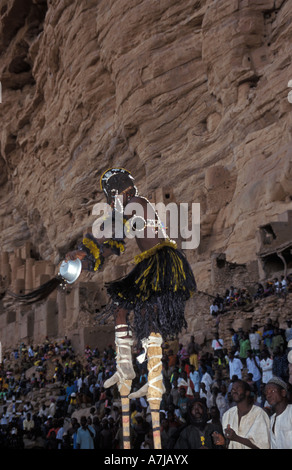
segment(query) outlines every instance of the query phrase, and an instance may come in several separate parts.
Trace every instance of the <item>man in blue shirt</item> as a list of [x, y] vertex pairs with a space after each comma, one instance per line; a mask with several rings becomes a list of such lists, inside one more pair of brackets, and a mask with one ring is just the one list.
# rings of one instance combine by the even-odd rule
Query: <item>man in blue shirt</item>
[[77, 437], [76, 441], [77, 449], [94, 449], [94, 442], [95, 432], [94, 428], [90, 425], [87, 424], [87, 418], [83, 415], [80, 420], [80, 422], [81, 426], [78, 428], [77, 433]]

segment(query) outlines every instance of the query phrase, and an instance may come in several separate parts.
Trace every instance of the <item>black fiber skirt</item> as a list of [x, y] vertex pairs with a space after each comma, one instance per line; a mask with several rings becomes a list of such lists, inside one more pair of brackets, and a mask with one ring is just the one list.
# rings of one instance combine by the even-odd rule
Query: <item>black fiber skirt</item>
[[159, 244], [135, 257], [135, 267], [124, 277], [106, 284], [107, 291], [112, 301], [111, 308], [113, 313], [118, 306], [134, 313], [134, 330], [136, 337], [140, 340], [149, 336], [151, 332], [159, 333], [164, 340], [179, 333], [182, 329], [188, 327], [185, 318], [185, 303], [196, 290], [196, 282], [191, 268], [184, 254], [176, 248], [176, 243], [167, 240]]

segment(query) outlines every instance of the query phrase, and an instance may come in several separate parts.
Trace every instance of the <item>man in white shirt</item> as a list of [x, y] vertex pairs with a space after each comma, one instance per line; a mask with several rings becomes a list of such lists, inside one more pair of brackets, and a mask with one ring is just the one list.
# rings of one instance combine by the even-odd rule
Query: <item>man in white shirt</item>
[[285, 295], [287, 292], [287, 282], [284, 276], [281, 276], [281, 280], [280, 282], [281, 286], [281, 290]]
[[273, 360], [269, 355], [268, 351], [266, 350], [264, 350], [262, 354], [262, 358], [260, 362], [260, 366], [262, 370], [262, 381], [265, 385], [273, 376], [273, 371], [272, 373], [273, 367]]
[[261, 394], [261, 382], [262, 382], [261, 378], [260, 361], [257, 355], [253, 354], [250, 350], [247, 353], [247, 357], [246, 361], [247, 371], [248, 373], [252, 374], [253, 380], [254, 383], [257, 391], [257, 395], [260, 396]]
[[202, 375], [201, 382], [205, 384], [206, 388], [207, 391], [211, 391], [211, 385], [213, 381], [212, 377], [211, 376], [207, 371], [206, 367], [205, 366], [201, 366]]
[[240, 380], [242, 377], [242, 373], [243, 365], [241, 361], [238, 357], [235, 357], [234, 352], [231, 352], [229, 355], [229, 376], [231, 381], [232, 379], [232, 378], [235, 374]]
[[270, 434], [269, 430], [270, 426], [269, 415], [260, 407], [254, 405], [251, 396], [251, 390], [248, 383], [241, 380], [237, 380], [233, 384], [231, 393], [233, 401], [237, 404], [224, 413], [222, 419], [222, 425], [224, 432], [228, 449], [270, 449]]
[[260, 334], [256, 332], [256, 328], [254, 327], [252, 327], [251, 331], [249, 334], [249, 338], [251, 350], [256, 353], [258, 353], [260, 350], [260, 343], [261, 339]]
[[194, 388], [194, 392], [197, 393], [200, 391], [200, 378], [199, 373], [192, 364], [190, 367], [190, 373], [189, 375], [190, 379], [193, 384]]
[[287, 396], [288, 388], [287, 384], [280, 377], [274, 377], [265, 385], [265, 392], [266, 398], [269, 404], [275, 412], [271, 417], [270, 422], [271, 449], [292, 449], [292, 405], [288, 404], [288, 400]]
[[212, 305], [210, 307], [210, 314], [213, 316], [217, 316], [219, 309], [218, 305], [215, 302], [215, 300]]

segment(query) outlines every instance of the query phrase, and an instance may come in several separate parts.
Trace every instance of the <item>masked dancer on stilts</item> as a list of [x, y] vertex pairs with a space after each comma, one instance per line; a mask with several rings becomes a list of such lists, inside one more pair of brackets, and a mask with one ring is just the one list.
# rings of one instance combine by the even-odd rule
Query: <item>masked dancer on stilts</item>
[[[125, 240], [128, 233], [134, 234], [136, 241], [141, 253], [134, 258], [135, 267], [125, 277], [105, 284], [111, 300], [106, 316], [113, 315], [115, 322], [116, 372], [104, 384], [105, 389], [117, 384], [121, 398], [122, 406], [123, 435], [124, 447], [130, 449], [130, 418], [129, 407], [130, 399], [146, 396], [151, 411], [154, 445], [155, 450], [161, 448], [159, 413], [161, 400], [164, 390], [162, 371], [162, 344], [168, 337], [177, 335], [187, 326], [185, 318], [185, 303], [197, 289], [192, 270], [185, 256], [177, 247], [176, 243], [169, 238], [154, 208], [147, 199], [139, 195], [133, 178], [129, 171], [121, 168], [111, 168], [103, 173], [100, 180], [101, 189], [104, 191], [108, 204], [112, 209], [110, 216], [104, 221], [102, 238], [95, 234], [87, 234], [78, 249], [67, 254], [66, 261], [80, 258], [84, 270], [97, 271], [101, 269], [107, 257], [113, 254], [120, 255], [125, 249]], [[147, 358], [148, 380], [144, 387], [131, 394], [132, 381], [136, 376], [133, 366], [131, 349], [133, 344], [132, 329], [136, 340], [141, 341], [144, 352], [138, 359], [141, 363]], [[134, 313], [133, 325], [128, 324], [130, 311]], [[112, 233], [106, 236], [106, 227], [109, 220]]]
[[[106, 171], [101, 178], [101, 186], [109, 203], [113, 209], [113, 221], [121, 220], [124, 225], [123, 239], [127, 237], [127, 230], [134, 234], [141, 253], [134, 258], [135, 266], [124, 278], [106, 284], [107, 291], [111, 299], [111, 311], [115, 319], [116, 373], [103, 384], [106, 388], [116, 384], [121, 395], [123, 416], [127, 419], [123, 421], [124, 447], [129, 449], [129, 399], [146, 396], [151, 412], [154, 443], [154, 449], [161, 449], [159, 413], [161, 399], [164, 392], [162, 373], [162, 341], [177, 334], [186, 326], [185, 315], [185, 303], [196, 289], [196, 283], [190, 266], [183, 253], [178, 250], [175, 242], [169, 239], [163, 226], [151, 203], [145, 198], [139, 195], [132, 176], [126, 169], [114, 168]], [[105, 257], [113, 252], [118, 254], [124, 250], [124, 241], [118, 237], [101, 241], [88, 235], [84, 240], [81, 248], [83, 259], [92, 258], [92, 264], [98, 264], [98, 269], [102, 266]], [[131, 328], [127, 321], [130, 311], [134, 311], [134, 322], [132, 326], [136, 339], [141, 341], [145, 352], [138, 360], [143, 363], [147, 356], [148, 382], [136, 392], [130, 393], [132, 381], [135, 377], [132, 361], [131, 349], [133, 342]]]

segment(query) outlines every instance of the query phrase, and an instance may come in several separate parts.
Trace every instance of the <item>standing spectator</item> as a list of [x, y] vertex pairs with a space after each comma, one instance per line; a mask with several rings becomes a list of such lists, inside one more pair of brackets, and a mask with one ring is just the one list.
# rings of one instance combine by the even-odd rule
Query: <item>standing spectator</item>
[[34, 431], [35, 424], [33, 419], [31, 418], [31, 414], [29, 411], [26, 415], [25, 419], [23, 421], [23, 431], [25, 435], [26, 435], [28, 439], [32, 439]]
[[92, 426], [87, 424], [87, 419], [84, 415], [80, 418], [80, 422], [81, 426], [78, 428], [77, 433], [77, 440], [76, 438], [77, 449], [94, 449], [94, 444], [95, 430]]
[[292, 324], [291, 320], [287, 320], [287, 328], [285, 330], [285, 337], [287, 344], [291, 339], [292, 341]]
[[199, 393], [200, 387], [200, 376], [198, 370], [195, 370], [195, 369], [194, 365], [191, 365], [190, 368], [190, 372], [189, 377], [193, 385], [193, 389], [195, 393]]
[[215, 338], [212, 342], [212, 348], [214, 351], [214, 355], [218, 355], [218, 351], [222, 350], [224, 345], [224, 343], [223, 339], [220, 339], [218, 333], [216, 333]]
[[239, 336], [237, 332], [232, 328], [229, 329], [229, 330], [231, 334], [231, 347], [236, 350], [239, 346]]
[[255, 330], [257, 330], [256, 326], [253, 326], [251, 329], [249, 334], [250, 348], [255, 354], [259, 354], [260, 352], [260, 343], [261, 339], [260, 334]]
[[240, 346], [239, 355], [240, 359], [244, 365], [246, 364], [247, 352], [251, 347], [250, 345], [249, 336], [247, 333], [242, 333], [242, 335], [239, 341]]
[[207, 391], [211, 392], [211, 387], [213, 380], [211, 376], [207, 371], [207, 369], [203, 364], [201, 367], [202, 374], [203, 374], [201, 379], [201, 383], [204, 383]]
[[56, 434], [56, 438], [58, 445], [58, 449], [62, 449], [63, 441], [63, 437], [65, 432], [64, 423], [64, 418], [59, 418], [58, 423], [59, 428], [57, 433]]
[[56, 402], [54, 398], [52, 398], [49, 406], [48, 412], [48, 416], [54, 417], [56, 413]]
[[231, 394], [236, 405], [225, 412], [222, 418], [222, 425], [228, 444], [228, 449], [269, 449], [270, 445], [269, 418], [266, 412], [258, 406], [255, 406], [251, 397], [251, 391], [249, 386], [246, 382], [239, 380], [233, 383]]
[[200, 391], [199, 396], [200, 398], [205, 400], [207, 408], [210, 409], [214, 402], [213, 400], [213, 396], [210, 390], [207, 389], [205, 384], [206, 383], [202, 382], [200, 384]]
[[67, 435], [69, 436], [71, 444], [73, 449], [77, 449], [76, 438], [77, 440], [77, 431], [79, 427], [79, 424], [77, 418], [73, 417], [72, 419], [71, 417], [71, 427], [68, 428]]
[[187, 347], [187, 352], [189, 356], [189, 363], [194, 366], [197, 371], [198, 369], [198, 357], [199, 349], [197, 344], [195, 342], [193, 334]]
[[280, 348], [283, 353], [285, 342], [284, 338], [279, 328], [275, 326], [274, 330], [274, 334], [272, 338], [271, 349], [272, 353], [274, 353], [277, 348]]
[[283, 295], [286, 299], [287, 291], [287, 281], [284, 276], [281, 276], [280, 287], [282, 296]]
[[274, 280], [274, 291], [278, 296], [281, 292], [281, 285], [277, 277]]
[[[52, 434], [54, 434], [54, 441], [56, 440], [57, 432], [58, 434], [59, 426], [58, 419], [55, 419], [55, 418], [51, 421], [51, 425], [46, 437], [49, 440]], [[49, 422], [50, 424], [50, 421]]]
[[179, 392], [177, 379], [175, 379], [172, 384], [172, 388], [171, 389], [170, 394], [172, 401], [173, 405], [176, 407], [178, 403], [179, 396]]
[[177, 404], [178, 410], [177, 410], [179, 414], [179, 418], [184, 422], [187, 416], [188, 405], [190, 401], [190, 400], [186, 395], [186, 388], [182, 386], [179, 389], [179, 396]]
[[145, 439], [146, 434], [150, 431], [150, 427], [148, 422], [144, 420], [142, 416], [137, 416], [136, 418], [137, 424], [133, 425], [133, 449], [139, 449], [144, 441]]
[[173, 443], [174, 435], [175, 437], [177, 431], [177, 427], [170, 427], [168, 419], [162, 419], [161, 428], [161, 440], [162, 448], [165, 449], [170, 449], [173, 447]]
[[229, 409], [229, 405], [228, 401], [226, 384], [225, 383], [221, 383], [220, 387], [216, 396], [216, 398], [215, 402], [220, 414], [220, 419], [222, 419], [223, 414]]
[[260, 362], [259, 357], [250, 350], [247, 353], [247, 357], [246, 361], [247, 371], [250, 374], [252, 374], [252, 379], [258, 396], [262, 395], [261, 394], [261, 386], [262, 378], [260, 366]]
[[289, 374], [288, 363], [287, 354], [282, 352], [280, 348], [276, 348], [273, 357], [273, 363], [272, 370], [273, 376], [281, 377], [284, 381], [288, 381]]
[[172, 349], [170, 349], [167, 354], [168, 366], [168, 377], [172, 377], [171, 376], [175, 368], [177, 360], [177, 356], [174, 353]]
[[179, 361], [188, 359], [188, 355], [187, 350], [183, 345], [184, 344], [179, 344], [179, 349], [177, 354], [178, 358]]
[[94, 415], [92, 425], [95, 431], [94, 443], [94, 447], [95, 449], [99, 449], [100, 447], [100, 435], [102, 428], [98, 416]]
[[267, 349], [264, 349], [262, 353], [262, 358], [260, 362], [260, 366], [262, 371], [262, 383], [265, 384], [273, 377], [273, 360], [270, 355]]
[[41, 418], [47, 418], [48, 414], [48, 409], [46, 405], [47, 404], [43, 404], [40, 409], [37, 416]]
[[[114, 437], [110, 428], [109, 423], [107, 419], [103, 418], [102, 425], [102, 429], [100, 433], [100, 448], [103, 449], [112, 449], [114, 438]], [[133, 421], [133, 425], [135, 425], [137, 421], [136, 422], [136, 417]]]
[[241, 379], [242, 377], [242, 373], [243, 365], [241, 361], [238, 357], [235, 356], [234, 351], [231, 351], [229, 355], [229, 376], [231, 381], [234, 375], [236, 375], [238, 379]]
[[269, 351], [271, 350], [272, 340], [272, 339], [274, 332], [271, 322], [268, 322], [264, 327], [263, 336], [263, 340], [265, 348], [269, 349]]
[[33, 359], [35, 354], [33, 348], [33, 347], [31, 344], [28, 349], [28, 355], [29, 359]]
[[271, 449], [292, 449], [292, 405], [288, 403], [287, 393], [288, 393], [288, 384], [280, 378], [274, 377], [266, 384], [265, 391], [266, 398], [269, 404], [273, 407], [274, 413], [271, 417], [270, 422]]

